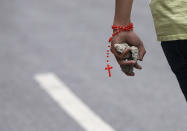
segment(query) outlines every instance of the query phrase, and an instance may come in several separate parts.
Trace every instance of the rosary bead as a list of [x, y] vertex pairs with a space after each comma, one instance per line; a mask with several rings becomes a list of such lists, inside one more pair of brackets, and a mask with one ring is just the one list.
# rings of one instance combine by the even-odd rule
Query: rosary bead
[[112, 37], [110, 37], [109, 40], [110, 43], [112, 41]]

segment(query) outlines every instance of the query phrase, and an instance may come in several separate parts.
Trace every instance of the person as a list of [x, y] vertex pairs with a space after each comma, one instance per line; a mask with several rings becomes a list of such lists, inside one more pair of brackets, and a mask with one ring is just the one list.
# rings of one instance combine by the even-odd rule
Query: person
[[[187, 0], [152, 0], [149, 4], [154, 22], [155, 29], [157, 37], [157, 41], [160, 41], [161, 46], [169, 64], [172, 71], [175, 75], [179, 83], [179, 85], [185, 98], [187, 102]], [[138, 69], [143, 69], [137, 62], [133, 61], [125, 61], [121, 59], [121, 57], [115, 49], [114, 46], [115, 43], [120, 43], [125, 42], [131, 45], [138, 47], [139, 51], [140, 61], [142, 61], [144, 56], [146, 52], [144, 45], [142, 41], [137, 34], [133, 31], [122, 31], [113, 37], [111, 44], [111, 51], [114, 55], [117, 61], [120, 66], [125, 65], [130, 65]], [[115, 0], [115, 13], [113, 23], [113, 25], [127, 25], [132, 21], [130, 19], [133, 0]], [[133, 72], [129, 74], [125, 73], [128, 76], [133, 76], [136, 74]], [[126, 49], [123, 54], [128, 53]]]

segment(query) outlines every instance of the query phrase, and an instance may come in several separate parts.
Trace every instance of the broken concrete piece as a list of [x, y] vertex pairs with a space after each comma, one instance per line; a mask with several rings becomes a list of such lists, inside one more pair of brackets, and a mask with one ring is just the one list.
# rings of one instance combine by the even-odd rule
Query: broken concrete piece
[[[134, 46], [130, 46], [126, 43], [122, 43], [118, 44], [119, 43], [115, 44], [114, 45], [114, 46], [117, 51], [117, 52], [122, 53], [127, 49], [130, 48], [130, 50], [128, 54], [123, 57], [123, 60], [127, 61], [129, 60], [133, 60], [137, 61], [139, 58], [139, 52], [138, 48]], [[133, 71], [133, 66], [125, 65], [121, 65], [123, 66], [120, 66], [123, 72], [128, 73], [132, 73]]]

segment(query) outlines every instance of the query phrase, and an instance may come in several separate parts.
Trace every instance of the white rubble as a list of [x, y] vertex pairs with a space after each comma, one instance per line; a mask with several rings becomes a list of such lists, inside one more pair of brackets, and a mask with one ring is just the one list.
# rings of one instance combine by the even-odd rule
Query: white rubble
[[[137, 61], [139, 58], [139, 52], [138, 48], [134, 46], [130, 46], [126, 43], [119, 43], [121, 44], [117, 43], [115, 44], [114, 45], [114, 46], [117, 52], [122, 53], [127, 49], [130, 48], [130, 49], [129, 53], [124, 56], [123, 59], [123, 60], [127, 61], [129, 60], [133, 60]], [[133, 66], [125, 65], [121, 65], [123, 66], [120, 66], [123, 72], [128, 73], [134, 72], [133, 71]]]

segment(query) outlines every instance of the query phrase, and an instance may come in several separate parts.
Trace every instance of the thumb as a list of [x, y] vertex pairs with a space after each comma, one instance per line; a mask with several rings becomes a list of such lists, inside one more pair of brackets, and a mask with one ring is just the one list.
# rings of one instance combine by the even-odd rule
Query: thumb
[[141, 61], [142, 61], [145, 54], [146, 54], [146, 50], [145, 49], [142, 41], [141, 40], [138, 48], [139, 48], [139, 57]]

